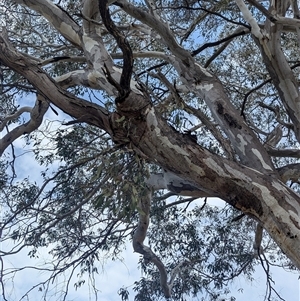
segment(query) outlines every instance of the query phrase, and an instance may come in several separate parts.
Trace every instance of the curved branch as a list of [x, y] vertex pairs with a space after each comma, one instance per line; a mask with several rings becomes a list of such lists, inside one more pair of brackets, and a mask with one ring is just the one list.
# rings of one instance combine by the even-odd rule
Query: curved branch
[[[37, 98], [35, 105], [30, 111], [30, 120], [26, 123], [19, 126], [15, 128], [11, 131], [7, 133], [4, 137], [0, 139], [0, 156], [1, 156], [5, 149], [14, 141], [21, 136], [32, 132], [38, 128], [41, 124], [43, 119], [43, 117], [47, 110], [49, 106], [49, 104], [45, 99], [45, 98], [40, 95]], [[24, 109], [28, 108], [29, 107], [25, 107]]]
[[[171, 289], [173, 285], [175, 279], [181, 268], [186, 265], [190, 264], [189, 260], [185, 260], [181, 262], [171, 271], [170, 279], [168, 282], [168, 277], [166, 269], [164, 265], [160, 259], [149, 247], [144, 245], [144, 240], [145, 240], [149, 223], [150, 208], [152, 195], [150, 188], [146, 188], [143, 192], [138, 203], [139, 220], [137, 228], [133, 236], [133, 247], [134, 251], [142, 255], [146, 263], [151, 262], [158, 268], [160, 275], [160, 283], [164, 294], [166, 298], [171, 298]], [[160, 187], [163, 184], [159, 184]]]
[[255, 0], [248, 0], [248, 2], [258, 9], [261, 13], [262, 13], [272, 22], [276, 21], [276, 19], [274, 15], [261, 4], [259, 3]]
[[169, 28], [159, 19], [142, 9], [137, 7], [130, 3], [125, 0], [118, 0], [113, 4], [120, 6], [124, 11], [138, 20], [152, 28], [157, 31], [157, 32], [162, 38], [172, 53], [181, 60], [187, 67], [193, 61], [190, 53], [179, 45], [176, 40]]
[[66, 89], [73, 86], [78, 85], [94, 89], [106, 91], [108, 95], [113, 96], [118, 94], [116, 88], [109, 84], [104, 74], [100, 72], [93, 70], [77, 70], [66, 73], [53, 79], [63, 88]]
[[227, 22], [233, 24], [245, 27], [249, 29], [250, 31], [251, 27], [247, 24], [239, 21], [235, 21], [224, 16], [220, 13], [217, 12], [217, 9], [216, 11], [212, 10], [205, 9], [204, 7], [201, 7], [201, 11], [202, 10], [210, 14], [217, 16]]
[[137, 228], [133, 236], [133, 247], [134, 251], [142, 255], [143, 255], [145, 262], [152, 262], [158, 269], [160, 273], [160, 281], [164, 294], [166, 298], [170, 298], [171, 294], [170, 287], [167, 282], [167, 273], [164, 265], [157, 255], [156, 256], [150, 248], [144, 245], [144, 242], [149, 224], [149, 220], [151, 199], [152, 195], [150, 189], [144, 191], [144, 193], [141, 197], [138, 204], [139, 212], [139, 220]]
[[121, 102], [125, 100], [128, 95], [130, 91], [130, 84], [132, 75], [133, 67], [133, 57], [132, 50], [126, 38], [122, 35], [113, 22], [110, 16], [107, 0], [106, 1], [100, 0], [99, 5], [100, 14], [102, 18], [102, 20], [108, 31], [112, 34], [116, 41], [123, 54], [123, 68], [120, 80], [121, 91], [119, 91], [119, 96], [116, 100], [117, 102]]
[[16, 111], [14, 114], [6, 116], [5, 118], [0, 118], [0, 131], [2, 131], [5, 127], [8, 122], [12, 120], [16, 119], [24, 113], [26, 113], [24, 112], [30, 113], [32, 112], [32, 108], [28, 106], [25, 106]]
[[208, 67], [212, 62], [214, 60], [224, 51], [231, 42], [233, 40], [229, 40], [226, 42], [219, 48], [215, 52], [206, 62], [204, 65], [204, 68], [208, 68]]
[[243, 0], [235, 0], [235, 1], [241, 12], [245, 20], [250, 24], [251, 28], [251, 33], [260, 40], [264, 39], [263, 38], [263, 34], [262, 34], [257, 22], [250, 11], [247, 7]]
[[86, 58], [82, 56], [60, 56], [58, 57], [54, 57], [44, 60], [39, 63], [39, 66], [45, 66], [53, 63], [64, 62], [77, 62], [84, 63], [86, 62]]
[[[244, 112], [247, 100], [251, 93], [256, 92], [254, 91], [258, 90], [268, 83], [272, 82], [272, 79], [270, 78], [264, 81], [260, 84], [250, 90], [245, 94], [241, 109], [241, 116], [245, 117], [245, 116]], [[291, 69], [294, 69], [300, 66], [300, 63], [296, 63], [295, 65], [291, 66]]]
[[185, 266], [187, 266], [191, 265], [191, 262], [188, 260], [182, 260], [184, 261], [179, 262], [173, 269], [170, 274], [171, 274], [170, 276], [169, 285], [170, 289], [173, 287], [174, 281], [175, 280], [177, 276]]
[[[250, 31], [248, 29], [242, 28], [238, 28], [234, 33], [224, 38], [214, 42], [210, 42], [206, 43], [197, 49], [192, 52], [192, 56], [194, 56], [198, 54], [207, 48], [210, 47], [218, 46], [219, 45], [226, 42], [230, 42], [233, 38], [243, 35], [248, 34]], [[226, 45], [228, 45], [227, 43]]]
[[266, 80], [260, 84], [250, 90], [245, 94], [241, 108], [241, 117], [242, 115], [245, 119], [245, 114], [244, 112], [247, 100], [250, 95], [251, 94], [257, 90], [258, 90], [268, 83], [269, 83], [273, 80], [271, 79], [267, 79], [269, 80]]
[[[102, 72], [103, 65], [105, 64], [113, 73], [112, 69], [114, 64], [112, 59], [107, 50], [104, 44], [101, 33], [104, 26], [102, 25], [101, 27], [93, 22], [87, 21], [84, 18], [82, 27], [83, 33], [82, 38], [83, 44], [84, 56], [86, 57], [89, 69], [92, 69], [98, 72]], [[85, 0], [83, 5], [82, 12], [84, 15], [88, 17], [92, 20], [100, 20], [99, 10], [94, 8], [98, 6], [98, 0]], [[103, 73], [101, 81], [107, 81], [105, 76]]]
[[299, 84], [288, 62], [286, 55], [280, 46], [281, 40], [281, 26], [278, 26], [276, 30], [274, 29], [277, 25], [271, 30], [268, 31], [268, 39], [257, 39], [254, 35], [253, 39], [258, 46], [262, 55], [265, 66], [269, 73], [275, 87], [283, 104], [287, 114], [292, 121], [294, 126], [293, 130], [297, 140], [300, 141], [300, 120], [299, 101], [300, 103]]

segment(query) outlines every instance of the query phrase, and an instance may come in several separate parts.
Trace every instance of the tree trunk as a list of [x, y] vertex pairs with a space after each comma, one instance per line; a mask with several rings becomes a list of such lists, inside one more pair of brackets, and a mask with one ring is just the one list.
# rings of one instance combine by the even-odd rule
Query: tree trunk
[[[163, 120], [156, 115], [154, 108], [149, 105], [141, 113], [140, 118], [127, 118], [123, 121], [129, 131], [130, 145], [136, 152], [150, 161], [175, 174], [182, 179], [182, 184], [191, 183], [200, 190], [210, 195], [218, 196], [229, 204], [254, 218], [262, 224], [264, 228], [295, 265], [300, 269], [300, 197], [283, 183], [277, 174], [271, 171], [263, 173], [218, 156], [201, 147], [186, 135], [176, 132]], [[141, 108], [142, 96], [131, 94], [127, 101], [133, 110], [132, 104], [138, 101]], [[118, 124], [118, 129], [124, 128], [124, 124]], [[146, 106], [147, 100], [144, 100]]]

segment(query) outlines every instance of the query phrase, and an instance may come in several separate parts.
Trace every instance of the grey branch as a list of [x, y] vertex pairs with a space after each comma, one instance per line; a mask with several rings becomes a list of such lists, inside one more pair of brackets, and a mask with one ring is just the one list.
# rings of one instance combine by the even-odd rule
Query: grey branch
[[167, 298], [171, 297], [171, 293], [170, 288], [167, 282], [167, 273], [164, 265], [161, 261], [158, 256], [155, 255], [149, 247], [145, 246], [143, 242], [144, 242], [149, 224], [149, 219], [151, 199], [152, 195], [150, 189], [147, 191], [145, 191], [144, 195], [142, 195], [139, 201], [138, 208], [139, 206], [139, 219], [138, 226], [133, 236], [133, 247], [134, 251], [141, 254], [144, 258], [146, 262], [151, 262], [156, 265], [160, 273], [160, 280], [161, 284], [164, 294]]
[[263, 250], [261, 246], [263, 232], [263, 228], [261, 224], [259, 223], [258, 222], [256, 229], [255, 237], [253, 245], [254, 251], [257, 255], [262, 254]]
[[0, 116], [0, 131], [2, 131], [4, 129], [8, 122], [16, 119], [22, 115], [23, 113], [28, 112], [26, 113], [31, 113], [32, 109], [31, 107], [27, 106], [21, 108], [14, 113], [5, 117], [1, 118]]
[[[300, 164], [298, 163], [294, 163], [296, 164], [289, 164], [285, 166], [278, 168], [278, 172], [282, 180], [282, 181], [286, 183], [288, 181], [299, 182], [300, 176]], [[299, 149], [298, 152], [300, 152]]]
[[278, 149], [270, 147], [268, 147], [267, 151], [270, 156], [279, 157], [285, 157], [300, 158], [300, 150], [298, 149]]
[[283, 135], [282, 126], [281, 124], [278, 124], [268, 135], [265, 143], [267, 146], [276, 147], [276, 146], [279, 142], [281, 139]]
[[151, 262], [158, 268], [160, 275], [160, 281], [163, 292], [166, 298], [170, 298], [172, 286], [176, 277], [183, 268], [191, 264], [191, 262], [187, 259], [180, 262], [171, 272], [169, 282], [166, 269], [164, 265], [160, 259], [149, 247], [144, 245], [144, 241], [146, 237], [147, 231], [149, 224], [149, 219], [151, 202], [152, 194], [152, 188], [145, 189], [140, 198], [138, 205], [139, 216], [139, 220], [137, 228], [133, 236], [133, 247], [134, 251], [142, 255], [146, 263]]

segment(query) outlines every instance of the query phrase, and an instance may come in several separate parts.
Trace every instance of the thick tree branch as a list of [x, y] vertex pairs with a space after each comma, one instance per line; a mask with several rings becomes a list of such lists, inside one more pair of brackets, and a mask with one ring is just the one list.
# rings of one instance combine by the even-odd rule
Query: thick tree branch
[[[81, 84], [92, 87], [92, 88], [105, 90], [110, 96], [117, 96], [119, 92], [118, 91], [115, 84], [120, 82], [124, 68], [122, 69], [114, 65], [112, 57], [108, 52], [104, 44], [101, 34], [103, 30], [97, 23], [83, 19], [83, 43], [82, 47], [83, 47], [88, 64], [88, 70], [84, 71], [82, 70], [76, 71], [77, 75], [80, 73], [79, 77], [81, 78]], [[82, 13], [91, 20], [100, 20], [99, 9], [94, 10], [98, 5], [99, 0], [85, 0]], [[129, 78], [130, 89], [137, 94], [141, 92], [137, 89], [137, 83]], [[72, 76], [74, 80], [78, 82], [73, 73]], [[107, 81], [110, 77], [111, 82]]]
[[98, 72], [92, 69], [93, 70], [78, 70], [69, 72], [62, 75], [54, 78], [54, 79], [62, 88], [66, 89], [77, 85], [81, 85], [89, 88], [106, 91], [108, 95], [113, 96], [117, 95], [118, 92], [115, 87], [109, 84], [105, 76], [102, 72]]
[[[260, 27], [245, 4], [243, 0], [235, 0], [240, 9], [245, 19], [251, 26], [251, 30], [254, 40], [259, 47], [261, 52], [267, 69], [279, 94], [289, 116], [294, 124], [294, 132], [299, 142], [300, 140], [300, 99], [297, 82], [282, 50], [280, 42], [281, 40], [281, 32], [284, 24], [292, 21], [296, 25], [300, 21], [292, 18], [279, 17], [275, 24], [271, 25], [269, 19], [266, 23], [262, 31]], [[278, 15], [285, 15], [287, 9], [289, 5], [288, 1], [284, 4], [278, 1], [273, 8]]]
[[[281, 45], [281, 35], [284, 23], [280, 22], [284, 19], [288, 19], [295, 23], [299, 23], [299, 20], [293, 19], [292, 18], [278, 17], [281, 21], [277, 20], [275, 24], [272, 24], [268, 19], [263, 28], [264, 33], [262, 36], [253, 34], [253, 39], [258, 46], [262, 55], [266, 67], [288, 115], [292, 121], [294, 126], [293, 130], [298, 141], [300, 141], [300, 104], [299, 85], [283, 51]], [[289, 2], [284, 3], [280, 1], [277, 1], [272, 8], [279, 15], [285, 15]], [[238, 2], [243, 2], [243, 0], [239, 0]], [[245, 19], [246, 15], [244, 15]]]
[[133, 243], [132, 241], [134, 251], [144, 256], [145, 263], [149, 263], [151, 262], [158, 268], [160, 275], [160, 283], [164, 294], [166, 298], [171, 298], [171, 290], [175, 279], [181, 269], [184, 265], [188, 265], [191, 263], [187, 260], [180, 262], [171, 272], [170, 279], [168, 282], [168, 277], [166, 269], [164, 265], [158, 256], [154, 254], [152, 250], [148, 247], [144, 245], [144, 241], [146, 237], [147, 231], [149, 225], [149, 221], [151, 201], [152, 195], [151, 188], [146, 188], [140, 198], [138, 204], [139, 220], [137, 228], [133, 236]]
[[137, 228], [133, 236], [133, 247], [134, 251], [139, 253], [143, 256], [146, 263], [152, 262], [158, 269], [160, 273], [160, 281], [164, 294], [166, 298], [171, 298], [171, 291], [169, 286], [167, 282], [167, 273], [164, 265], [159, 258], [154, 254], [150, 248], [144, 245], [144, 242], [149, 224], [149, 220], [151, 199], [151, 191], [149, 190], [144, 192], [142, 196], [141, 196], [138, 204], [139, 216], [139, 220]]
[[[143, 130], [143, 136], [136, 137], [136, 132], [137, 126], [133, 120], [131, 133], [132, 145], [138, 146], [138, 151], [143, 154], [145, 158], [155, 158], [155, 162], [164, 169], [170, 170], [177, 175], [185, 175], [185, 180], [189, 181], [200, 190], [207, 192], [210, 195], [216, 194], [225, 201], [246, 213], [256, 217], [268, 232], [288, 255], [293, 258], [300, 248], [300, 241], [295, 246], [296, 240], [295, 234], [300, 232], [297, 222], [292, 226], [289, 222], [290, 218], [298, 220], [298, 211], [300, 215], [300, 201], [299, 196], [282, 183], [276, 179], [277, 176], [257, 171], [216, 156], [187, 139], [185, 139], [173, 130], [160, 118], [155, 113], [153, 108], [147, 107], [144, 114], [146, 120], [147, 128]], [[276, 230], [279, 224], [274, 222], [275, 217], [273, 216], [275, 212], [283, 212], [283, 208], [290, 208], [289, 213], [281, 217], [287, 220], [281, 224], [291, 227], [290, 230], [284, 229]], [[278, 233], [282, 233], [282, 241], [278, 239]]]
[[270, 156], [279, 157], [287, 157], [296, 158], [300, 158], [300, 150], [298, 149], [277, 149], [270, 147], [271, 148], [267, 148], [267, 151]]
[[250, 24], [252, 34], [260, 40], [264, 39], [258, 24], [245, 4], [243, 0], [235, 0], [235, 1], [243, 15], [245, 20]]
[[[84, 52], [88, 62], [88, 66], [90, 70], [97, 72], [101, 74], [101, 81], [107, 81], [102, 71], [105, 64], [109, 69], [111, 73], [114, 73], [113, 68], [114, 63], [105, 46], [101, 35], [101, 31], [102, 27], [92, 22], [84, 20], [83, 21], [83, 33], [82, 37], [83, 45]], [[100, 10], [96, 9], [98, 6], [98, 0], [85, 0], [83, 6], [83, 14], [93, 20], [100, 20], [99, 11]]]
[[268, 48], [272, 53], [271, 57], [265, 51], [265, 47], [262, 46], [258, 40], [255, 40], [259, 47], [265, 60], [266, 67], [271, 77], [276, 88], [287, 113], [292, 121], [294, 126], [293, 130], [298, 141], [300, 141], [300, 99], [298, 83], [295, 77], [291, 68], [288, 63], [284, 54], [280, 46], [280, 30], [276, 30], [273, 34], [273, 31], [270, 36], [271, 37], [268, 43]]

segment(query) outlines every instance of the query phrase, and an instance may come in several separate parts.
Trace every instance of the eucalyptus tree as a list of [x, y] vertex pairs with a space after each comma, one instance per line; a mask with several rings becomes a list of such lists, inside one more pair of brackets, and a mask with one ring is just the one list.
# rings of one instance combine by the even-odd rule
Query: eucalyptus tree
[[[213, 301], [223, 298], [228, 292], [228, 283], [242, 274], [250, 278], [255, 265], [262, 264], [268, 274], [270, 264], [278, 264], [291, 270], [300, 268], [300, 212], [299, 181], [300, 103], [298, 83], [299, 74], [300, 16], [297, 0], [244, 1], [240, 0], [191, 1], [65, 0], [3, 0], [1, 6], [0, 60], [1, 64], [1, 198], [3, 213], [1, 224], [1, 239], [13, 247], [1, 251], [1, 279], [3, 300], [9, 300], [5, 287], [8, 279], [18, 271], [5, 269], [5, 258], [30, 247], [29, 257], [38, 257], [39, 248], [48, 248], [52, 264], [45, 267], [49, 274], [48, 279], [29, 290], [41, 289], [46, 297], [54, 280], [69, 269], [69, 277], [58, 298], [66, 299], [71, 277], [79, 269], [80, 275], [97, 273], [97, 263], [103, 255], [116, 259], [127, 241], [132, 241], [133, 250], [141, 255], [140, 264], [145, 276], [135, 283], [136, 300], [151, 300], [162, 297], [180, 299], [206, 292]], [[20, 150], [15, 145], [22, 137], [38, 163], [43, 167], [40, 183], [31, 183], [27, 177], [20, 179]], [[49, 112], [62, 116], [60, 127], [45, 126], [43, 120]], [[208, 205], [211, 197], [221, 198], [227, 205], [219, 209]], [[267, 299], [275, 291], [268, 276]], [[124, 301], [129, 298], [126, 287], [118, 291]], [[84, 281], [80, 277], [75, 286], [80, 287]], [[144, 244], [147, 235], [150, 248]]]

